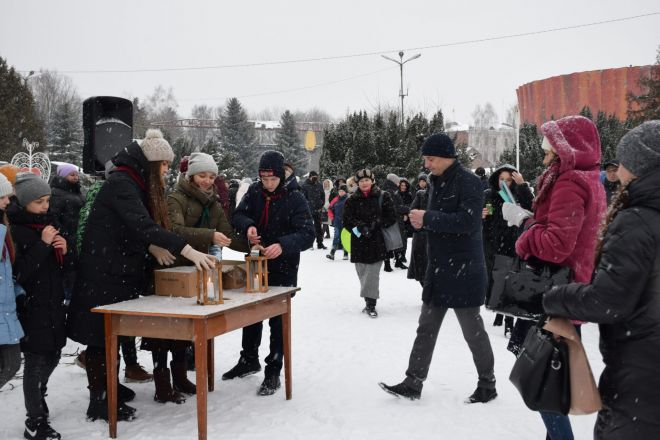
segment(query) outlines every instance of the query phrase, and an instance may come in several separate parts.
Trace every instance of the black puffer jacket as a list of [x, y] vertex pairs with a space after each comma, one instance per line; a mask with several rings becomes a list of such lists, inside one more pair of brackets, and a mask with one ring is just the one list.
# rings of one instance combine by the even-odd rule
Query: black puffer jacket
[[68, 248], [71, 253], [76, 252], [76, 235], [80, 212], [85, 202], [85, 197], [81, 192], [80, 182], [73, 184], [62, 177], [56, 176], [51, 182], [52, 193], [50, 201], [50, 212], [60, 225], [60, 233], [67, 241]]
[[135, 177], [125, 171], [114, 171], [100, 189], [94, 201], [88, 218], [79, 256], [78, 278], [69, 310], [69, 316], [67, 324], [68, 336], [79, 343], [101, 347], [105, 346], [102, 314], [89, 312], [91, 308], [136, 298], [145, 292], [147, 280], [146, 271], [154, 268], [148, 253], [148, 245], [153, 244], [167, 249], [176, 257], [187, 244], [183, 238], [160, 227], [151, 217], [147, 209], [147, 194], [143, 187], [148, 180], [148, 162], [137, 142], [133, 142], [112, 159], [116, 167], [125, 166], [134, 170]]
[[[628, 207], [618, 213], [606, 232], [602, 254], [593, 279], [589, 285], [575, 283], [554, 288], [544, 296], [544, 308], [548, 314], [598, 323], [600, 331], [600, 349], [605, 365], [599, 386], [604, 405], [597, 420], [596, 431], [607, 433], [609, 428], [618, 428], [615, 438], [660, 438], [660, 346], [660, 173], [654, 172], [629, 184], [630, 203]], [[604, 434], [596, 437], [600, 439], [613, 438]]]
[[[269, 284], [275, 286], [297, 286], [297, 275], [301, 252], [311, 247], [315, 237], [314, 226], [309, 207], [302, 193], [297, 190], [289, 191], [282, 182], [273, 194], [266, 194], [261, 182], [255, 182], [250, 186], [242, 200], [233, 213], [232, 224], [241, 235], [245, 237], [249, 227], [255, 226], [261, 238], [261, 244], [265, 247], [277, 243], [282, 246], [282, 254], [277, 258], [268, 261]], [[266, 197], [271, 199], [266, 211]]]
[[312, 212], [321, 211], [324, 205], [325, 201], [325, 193], [323, 189], [322, 183], [318, 181], [315, 183], [308, 179], [304, 183], [302, 187], [302, 191], [309, 204], [310, 208]]
[[59, 227], [50, 214], [38, 215], [29, 213], [14, 202], [6, 209], [11, 226], [11, 232], [15, 245], [16, 257], [13, 269], [17, 281], [26, 291], [25, 301], [17, 308], [18, 316], [25, 334], [21, 342], [21, 351], [47, 355], [62, 348], [66, 342], [64, 296], [62, 277], [63, 269], [55, 256], [54, 248], [41, 241], [41, 232], [26, 225], [51, 225]]
[[377, 186], [373, 186], [367, 197], [359, 189], [345, 201], [343, 216], [343, 227], [351, 231], [356, 226], [362, 235], [358, 238], [355, 234], [351, 233], [351, 243], [350, 262], [371, 264], [383, 261], [386, 257], [387, 253], [381, 229], [392, 225], [396, 222], [396, 214], [392, 200], [388, 192], [383, 192], [382, 207], [379, 207], [379, 198], [382, 192]]

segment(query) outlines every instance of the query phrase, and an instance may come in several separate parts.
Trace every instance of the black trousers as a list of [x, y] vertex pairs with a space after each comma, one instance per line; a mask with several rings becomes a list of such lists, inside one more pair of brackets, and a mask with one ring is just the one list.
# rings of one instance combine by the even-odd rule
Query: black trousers
[[317, 211], [313, 211], [312, 216], [314, 223], [316, 239], [317, 245], [319, 246], [323, 245], [324, 232], [323, 232], [321, 216], [321, 212]]
[[[281, 315], [269, 319], [270, 333], [270, 352], [266, 359], [265, 376], [279, 376], [283, 365], [283, 340], [282, 317]], [[263, 328], [263, 321], [243, 328], [242, 339], [242, 348], [241, 355], [247, 362], [259, 361], [259, 355], [258, 351], [261, 343]]]
[[42, 398], [46, 395], [48, 382], [51, 375], [58, 364], [61, 356], [61, 351], [58, 350], [48, 354], [40, 354], [24, 352], [24, 356], [25, 360], [23, 378], [23, 388], [25, 405], [28, 419], [46, 418], [46, 411], [42, 404]]

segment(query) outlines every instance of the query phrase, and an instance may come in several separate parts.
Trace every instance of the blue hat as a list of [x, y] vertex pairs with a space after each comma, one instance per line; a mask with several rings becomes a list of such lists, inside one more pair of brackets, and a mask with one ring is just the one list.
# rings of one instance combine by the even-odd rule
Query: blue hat
[[436, 133], [427, 138], [422, 145], [422, 155], [427, 156], [434, 156], [446, 158], [456, 158], [457, 156], [453, 142], [449, 136], [444, 133]]

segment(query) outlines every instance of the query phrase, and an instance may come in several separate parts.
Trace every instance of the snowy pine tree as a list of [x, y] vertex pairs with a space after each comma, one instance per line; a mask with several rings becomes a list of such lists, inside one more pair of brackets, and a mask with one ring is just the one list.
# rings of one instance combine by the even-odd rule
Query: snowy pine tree
[[230, 98], [227, 103], [219, 122], [220, 130], [220, 142], [222, 146], [231, 156], [236, 158], [235, 168], [241, 177], [252, 176], [256, 175], [259, 157], [255, 152], [255, 138], [254, 127], [252, 123], [248, 121], [247, 114], [240, 103], [237, 98]]
[[62, 101], [56, 108], [52, 120], [52, 143], [49, 147], [50, 160], [72, 163], [81, 166], [82, 162], [82, 125], [81, 104], [68, 101]]
[[296, 170], [302, 169], [307, 162], [307, 155], [301, 143], [296, 126], [296, 122], [292, 113], [287, 109], [281, 116], [280, 120], [281, 128], [276, 134], [275, 140], [276, 144], [275, 150], [280, 151], [283, 155], [286, 161], [292, 163]]

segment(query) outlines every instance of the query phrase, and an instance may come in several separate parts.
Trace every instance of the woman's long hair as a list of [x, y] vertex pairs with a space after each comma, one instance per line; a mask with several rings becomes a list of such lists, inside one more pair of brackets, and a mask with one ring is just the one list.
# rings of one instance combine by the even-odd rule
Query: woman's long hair
[[595, 266], [597, 267], [602, 256], [602, 251], [604, 244], [604, 239], [611, 224], [619, 213], [629, 206], [629, 199], [628, 184], [621, 186], [619, 190], [615, 194], [612, 199], [602, 223], [597, 237], [597, 241], [595, 253]]
[[15, 250], [14, 244], [11, 236], [8, 219], [7, 215], [5, 211], [0, 211], [2, 214], [2, 222], [6, 227], [6, 234], [4, 243], [0, 243], [0, 260], [3, 254], [2, 247], [6, 245], [10, 262], [12, 263], [14, 262]]
[[170, 230], [170, 224], [168, 215], [167, 204], [165, 196], [165, 183], [160, 173], [161, 165], [160, 161], [149, 162], [149, 169], [147, 186], [148, 194], [148, 207], [153, 220], [163, 228]]

